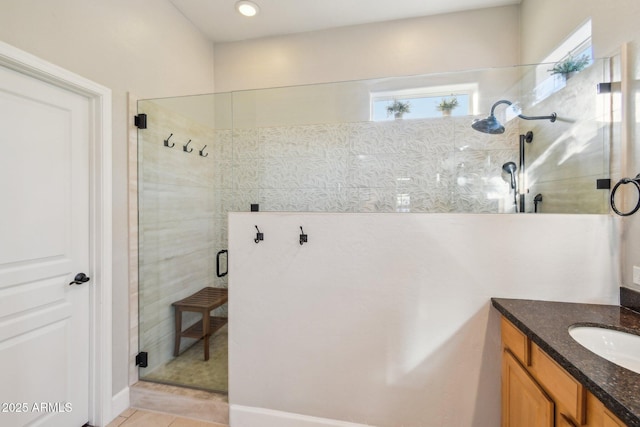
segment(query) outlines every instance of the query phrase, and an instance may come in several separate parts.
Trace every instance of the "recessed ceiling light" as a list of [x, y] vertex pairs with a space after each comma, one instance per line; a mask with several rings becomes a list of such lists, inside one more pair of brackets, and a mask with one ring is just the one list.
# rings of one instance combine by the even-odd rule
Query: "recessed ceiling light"
[[257, 15], [259, 9], [258, 5], [251, 1], [242, 0], [236, 3], [236, 8], [239, 13], [245, 16], [250, 17]]

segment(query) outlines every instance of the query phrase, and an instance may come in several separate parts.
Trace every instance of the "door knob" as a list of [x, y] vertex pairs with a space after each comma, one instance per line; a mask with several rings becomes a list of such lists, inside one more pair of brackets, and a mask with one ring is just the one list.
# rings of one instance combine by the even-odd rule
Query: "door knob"
[[89, 281], [91, 279], [83, 273], [81, 272], [76, 275], [73, 281], [68, 284], [70, 285], [74, 285], [72, 284], [79, 285], [80, 285]]

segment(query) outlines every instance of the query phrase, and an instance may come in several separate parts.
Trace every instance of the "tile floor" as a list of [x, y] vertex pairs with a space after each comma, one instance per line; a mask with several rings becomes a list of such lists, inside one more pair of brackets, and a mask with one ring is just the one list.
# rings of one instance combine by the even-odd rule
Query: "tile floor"
[[152, 373], [143, 368], [140, 372], [141, 378], [145, 380], [220, 392], [226, 392], [228, 388], [228, 330], [226, 325], [210, 337], [210, 357], [209, 361], [204, 361], [204, 340], [200, 340], [194, 345], [166, 364], [157, 368]]
[[229, 424], [229, 407], [227, 395], [161, 384], [139, 381], [130, 387], [130, 408], [157, 413], [172, 414], [177, 417], [181, 417], [226, 425]]
[[229, 427], [225, 424], [221, 424], [191, 419], [163, 413], [130, 408], [121, 414], [106, 427]]

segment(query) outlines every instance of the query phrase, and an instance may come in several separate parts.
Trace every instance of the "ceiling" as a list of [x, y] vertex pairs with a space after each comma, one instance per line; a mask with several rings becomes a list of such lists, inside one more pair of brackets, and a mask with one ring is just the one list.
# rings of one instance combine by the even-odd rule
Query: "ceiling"
[[242, 17], [235, 9], [236, 0], [170, 0], [192, 23], [214, 42], [227, 42], [304, 32], [361, 24], [386, 21], [498, 6], [519, 4], [522, 0], [253, 0], [260, 8], [260, 13], [252, 18]]

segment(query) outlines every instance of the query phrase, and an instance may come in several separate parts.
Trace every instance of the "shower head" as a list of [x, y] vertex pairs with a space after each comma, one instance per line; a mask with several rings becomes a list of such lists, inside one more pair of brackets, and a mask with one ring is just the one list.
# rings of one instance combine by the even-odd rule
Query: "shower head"
[[478, 131], [489, 134], [500, 134], [504, 133], [505, 129], [503, 125], [499, 122], [492, 113], [490, 116], [486, 118], [481, 120], [477, 119], [472, 123], [472, 128]]
[[[504, 126], [497, 120], [494, 113], [496, 106], [503, 104], [512, 105], [513, 103], [507, 100], [500, 100], [493, 104], [490, 114], [487, 118], [474, 120], [472, 124], [472, 128], [483, 133], [494, 134], [502, 134], [505, 130]], [[548, 116], [525, 116], [519, 113], [518, 117], [527, 120], [550, 120], [551, 122], [555, 122], [557, 117], [556, 113], [552, 113]]]
[[504, 172], [510, 174], [511, 188], [515, 190], [516, 186], [515, 175], [517, 168], [516, 164], [513, 162], [508, 162], [504, 164], [503, 164], [502, 168]]
[[515, 172], [517, 168], [516, 164], [513, 162], [508, 162], [504, 164], [503, 164], [502, 168], [505, 172], [510, 173], [515, 173]]

